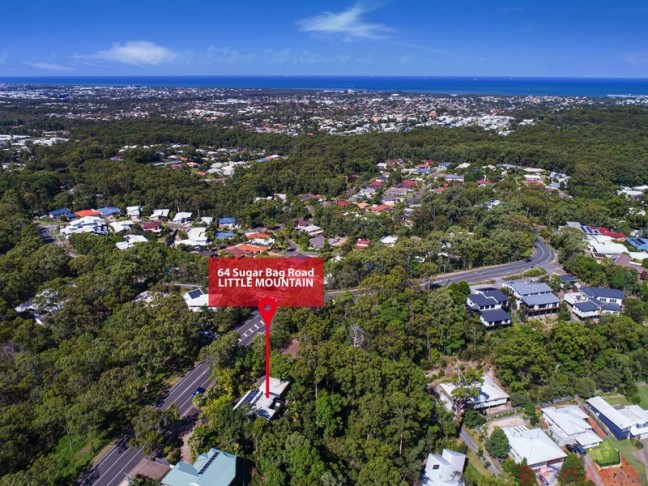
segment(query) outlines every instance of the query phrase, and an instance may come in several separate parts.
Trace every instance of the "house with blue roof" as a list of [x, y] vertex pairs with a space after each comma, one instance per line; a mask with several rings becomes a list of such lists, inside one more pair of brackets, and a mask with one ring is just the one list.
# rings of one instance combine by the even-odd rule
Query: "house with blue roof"
[[50, 219], [60, 219], [63, 217], [67, 218], [69, 220], [74, 219], [77, 217], [76, 216], [70, 209], [66, 208], [61, 208], [49, 212], [48, 215]]
[[627, 238], [626, 241], [628, 243], [638, 250], [639, 251], [648, 251], [648, 238]]
[[113, 207], [105, 207], [101, 208], [96, 209], [101, 215], [103, 217], [112, 217], [121, 215], [121, 211], [119, 208]]
[[231, 486], [237, 484], [237, 456], [212, 448], [207, 452], [199, 455], [193, 465], [182, 461], [178, 462], [168, 474], [163, 478], [161, 482], [163, 486]]
[[218, 224], [219, 228], [228, 229], [235, 229], [237, 226], [237, 222], [236, 218], [232, 217], [224, 217], [218, 219]]

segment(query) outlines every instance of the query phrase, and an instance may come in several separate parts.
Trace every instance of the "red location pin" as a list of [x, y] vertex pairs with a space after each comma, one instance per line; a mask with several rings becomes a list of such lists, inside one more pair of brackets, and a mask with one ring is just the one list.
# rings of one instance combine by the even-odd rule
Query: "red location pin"
[[266, 398], [269, 398], [270, 394], [270, 337], [271, 322], [277, 310], [278, 305], [276, 301], [269, 297], [264, 297], [259, 302], [258, 309], [265, 323], [265, 336], [266, 368], [265, 391]]
[[260, 300], [258, 305], [258, 309], [267, 327], [269, 327], [272, 320], [277, 310], [278, 305], [276, 301], [270, 297], [265, 297]]

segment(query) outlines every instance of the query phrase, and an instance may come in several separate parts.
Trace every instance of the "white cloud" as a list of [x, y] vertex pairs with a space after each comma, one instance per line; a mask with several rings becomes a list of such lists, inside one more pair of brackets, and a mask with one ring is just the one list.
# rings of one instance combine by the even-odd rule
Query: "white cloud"
[[372, 39], [383, 39], [392, 29], [382, 24], [370, 23], [364, 20], [363, 16], [372, 10], [359, 4], [357, 4], [340, 13], [324, 12], [314, 17], [303, 19], [297, 22], [301, 31], [308, 32], [322, 33], [336, 35], [342, 35], [346, 40], [350, 40], [359, 38]]
[[24, 61], [24, 64], [34, 68], [42, 70], [62, 72], [75, 70], [71, 67], [59, 64], [50, 63], [44, 62], [32, 62]]
[[176, 53], [166, 47], [147, 41], [129, 41], [124, 44], [115, 43], [111, 49], [98, 52], [92, 58], [96, 59], [134, 65], [156, 65], [173, 60], [177, 57]]

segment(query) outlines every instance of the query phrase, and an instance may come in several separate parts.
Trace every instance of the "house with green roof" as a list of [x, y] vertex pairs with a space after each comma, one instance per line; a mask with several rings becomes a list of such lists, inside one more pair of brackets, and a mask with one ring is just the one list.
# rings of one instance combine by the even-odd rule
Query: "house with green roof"
[[238, 484], [237, 479], [237, 456], [212, 448], [207, 452], [199, 455], [193, 465], [187, 463], [182, 461], [178, 462], [162, 480], [162, 486], [232, 486]]

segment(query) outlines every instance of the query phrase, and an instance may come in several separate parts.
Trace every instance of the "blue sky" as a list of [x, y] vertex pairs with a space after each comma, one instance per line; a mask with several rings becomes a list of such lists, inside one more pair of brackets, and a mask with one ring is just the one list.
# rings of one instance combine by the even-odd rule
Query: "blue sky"
[[561, 0], [525, 1], [455, 0], [327, 1], [309, 0], [22, 0], [3, 3], [0, 42], [0, 76], [112, 75], [408, 75], [648, 77], [648, 1]]

